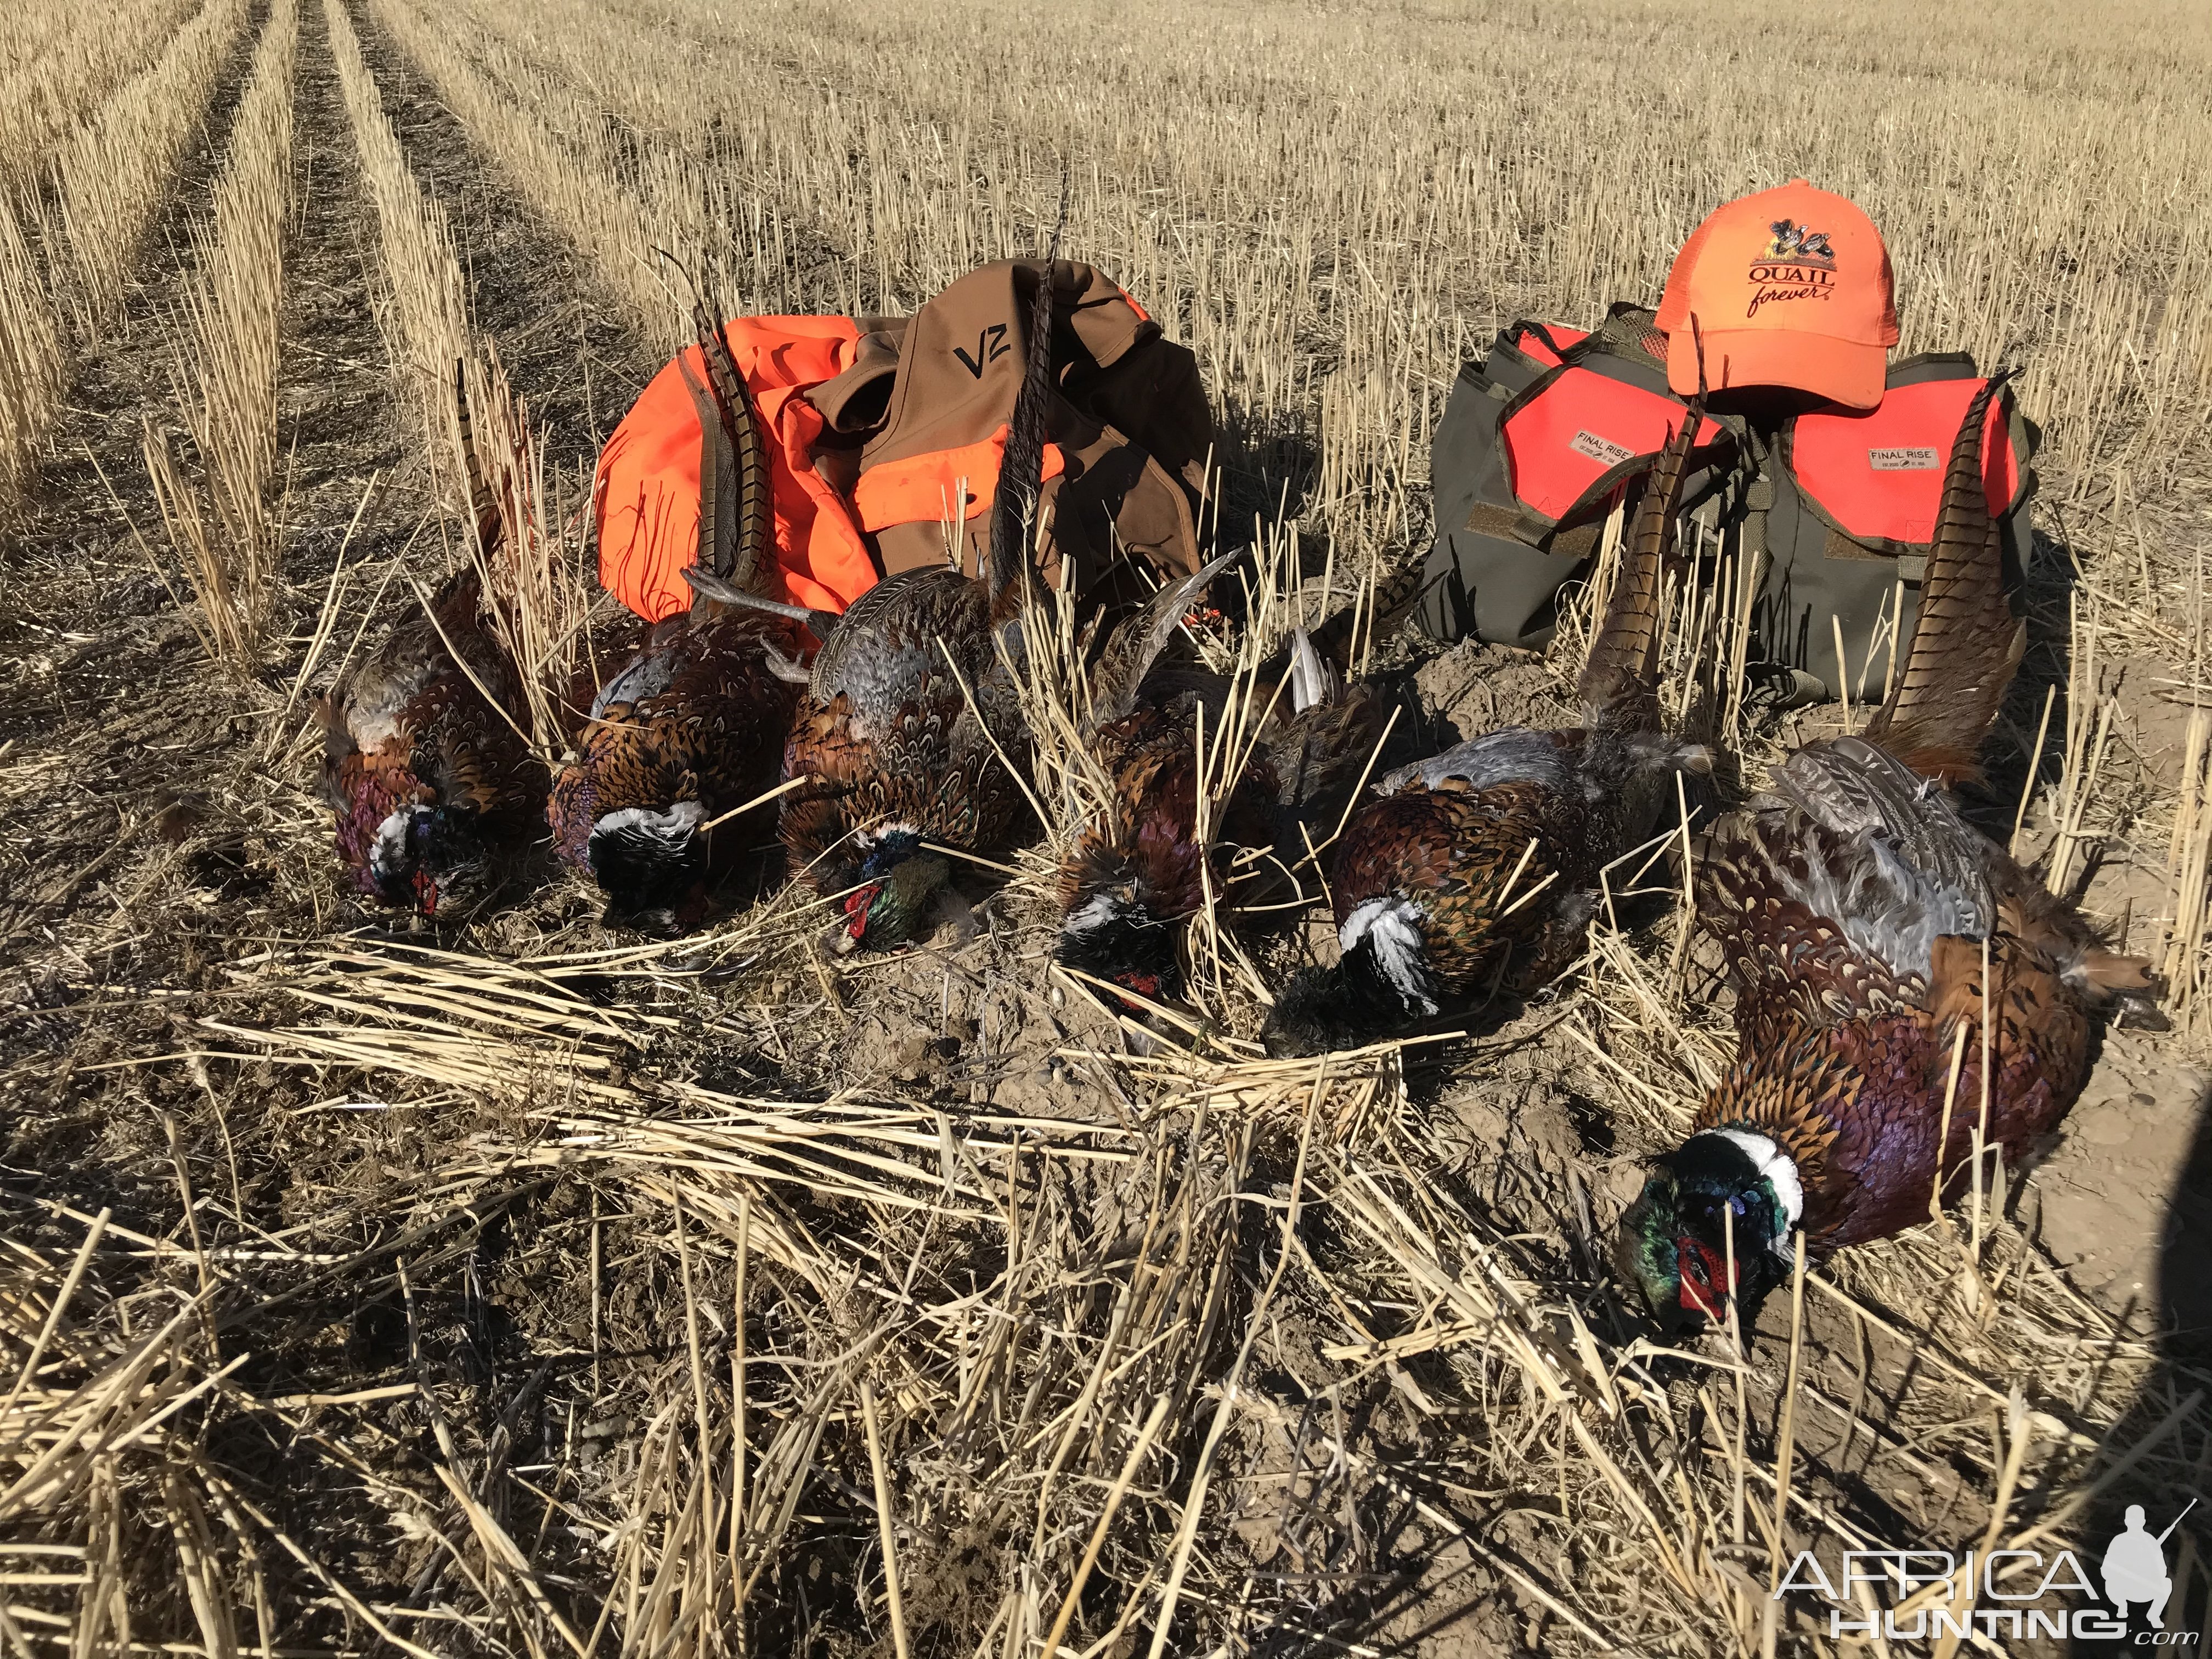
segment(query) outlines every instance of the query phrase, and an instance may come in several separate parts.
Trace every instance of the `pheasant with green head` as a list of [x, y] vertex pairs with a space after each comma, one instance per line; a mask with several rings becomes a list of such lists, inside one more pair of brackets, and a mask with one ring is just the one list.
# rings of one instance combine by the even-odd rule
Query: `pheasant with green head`
[[[1303, 856], [1299, 826], [1335, 821], [1377, 742], [1376, 700], [1367, 685], [1344, 686], [1334, 668], [1322, 662], [1302, 629], [1292, 635], [1284, 685], [1267, 703], [1291, 702], [1289, 713], [1267, 719], [1236, 777], [1212, 784], [1200, 779], [1201, 735], [1221, 732], [1236, 684], [1231, 678], [1158, 664], [1163, 647], [1210, 581], [1234, 560], [1231, 554], [1164, 590], [1116, 631], [1091, 678], [1091, 719], [1085, 737], [1109, 787], [1104, 805], [1085, 828], [1060, 870], [1060, 927], [1054, 955], [1063, 967], [1157, 1003], [1182, 994], [1183, 925], [1212, 897], [1218, 902], [1232, 892], [1236, 848], [1270, 849], [1273, 868], [1288, 868]], [[1202, 788], [1218, 795], [1200, 811]], [[1263, 882], [1243, 886], [1247, 899]]]
[[792, 622], [740, 602], [775, 581], [769, 460], [753, 400], [721, 331], [703, 306], [694, 306], [699, 370], [686, 352], [677, 362], [703, 416], [714, 419], [729, 453], [735, 510], [726, 517], [709, 501], [702, 514], [702, 565], [685, 572], [697, 590], [690, 613], [664, 619], [591, 698], [589, 718], [553, 785], [547, 810], [557, 854], [570, 866], [588, 873], [607, 897], [609, 920], [665, 934], [687, 931], [704, 920], [711, 888], [757, 832], [744, 805], [771, 788], [796, 699], [790, 678], [805, 677], [787, 659], [798, 633]]
[[945, 898], [951, 865], [933, 846], [987, 855], [1003, 847], [1015, 822], [1021, 795], [1006, 763], [1028, 750], [1016, 678], [1025, 655], [1031, 537], [1042, 489], [1047, 412], [1052, 398], [1052, 310], [1059, 231], [1035, 278], [1023, 380], [1012, 410], [991, 511], [988, 557], [980, 580], [946, 566], [899, 572], [876, 584], [836, 618], [769, 604], [714, 583], [694, 582], [702, 592], [808, 621], [822, 643], [799, 696], [784, 753], [781, 836], [794, 869], [842, 910], [832, 939], [838, 951], [892, 946], [920, 936]]
[[1999, 380], [1973, 398], [1952, 449], [1917, 619], [1903, 674], [1863, 733], [1802, 744], [1777, 769], [1772, 796], [1723, 822], [1700, 861], [1699, 922], [1722, 947], [1736, 995], [1739, 1059], [1697, 1112], [1691, 1137], [1659, 1159], [1620, 1226], [1619, 1263], [1666, 1322], [1715, 1317], [1731, 1292], [1751, 1302], [1787, 1274], [1797, 1237], [1815, 1257], [1905, 1230], [1970, 1182], [1977, 1141], [2016, 1162], [2058, 1123], [2086, 1080], [2096, 1020], [2112, 999], [2154, 990], [2145, 962], [2112, 953], [2079, 912], [1964, 821], [1944, 785], [1968, 773], [2017, 660], [2021, 635], [2004, 591], [2000, 545], [1983, 474], [1984, 434]]
[[[337, 852], [356, 888], [388, 906], [438, 920], [465, 913], [490, 898], [521, 864], [541, 824], [548, 778], [521, 732], [526, 714], [521, 674], [489, 624], [483, 582], [475, 568], [465, 568], [449, 579], [327, 690], [317, 711], [325, 733], [321, 787], [335, 813]], [[457, 410], [477, 544], [489, 551], [501, 541], [504, 519], [477, 465], [468, 407], [456, 379]]]

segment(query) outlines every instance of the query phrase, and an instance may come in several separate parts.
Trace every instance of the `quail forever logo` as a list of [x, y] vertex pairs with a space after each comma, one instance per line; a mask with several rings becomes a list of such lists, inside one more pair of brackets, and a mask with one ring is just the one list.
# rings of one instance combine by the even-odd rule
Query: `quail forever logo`
[[1745, 314], [1754, 318], [1765, 306], [1778, 301], [1832, 300], [1835, 290], [1837, 260], [1827, 234], [1784, 218], [1770, 224], [1770, 239], [1756, 252], [1748, 270], [1754, 289]]
[[[1960, 1553], [1929, 1550], [1849, 1551], [1834, 1577], [1809, 1549], [1797, 1554], [1774, 1594], [1777, 1600], [1792, 1592], [1817, 1595], [1827, 1602], [1827, 1633], [1832, 1640], [1852, 1636], [1880, 1641], [1974, 1638], [2123, 1639], [2142, 1647], [2194, 1647], [2199, 1632], [2165, 1628], [2165, 1613], [2173, 1586], [2166, 1565], [2166, 1542], [2197, 1501], [2193, 1499], [2160, 1533], [2150, 1533], [2142, 1505], [2127, 1508], [2124, 1529], [2106, 1545], [2094, 1583], [2075, 1552], [2004, 1549]], [[1872, 1596], [1877, 1586], [1893, 1592], [1893, 1605], [1878, 1608]]]

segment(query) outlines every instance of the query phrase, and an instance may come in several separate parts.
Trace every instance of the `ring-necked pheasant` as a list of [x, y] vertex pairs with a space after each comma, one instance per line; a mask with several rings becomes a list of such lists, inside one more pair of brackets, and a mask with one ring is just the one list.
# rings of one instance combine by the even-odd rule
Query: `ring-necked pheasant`
[[768, 603], [710, 580], [694, 580], [697, 592], [807, 622], [821, 641], [784, 750], [783, 778], [809, 781], [781, 798], [781, 836], [794, 868], [843, 911], [834, 944], [840, 951], [894, 945], [915, 937], [945, 892], [951, 865], [931, 844], [986, 854], [1000, 848], [1014, 825], [1020, 791], [1002, 758], [1017, 759], [1027, 748], [1014, 670], [1024, 660], [1030, 535], [1042, 491], [1051, 374], [1052, 275], [1060, 237], [1056, 228], [1030, 316], [1024, 379], [1011, 416], [993, 503], [988, 557], [981, 580], [945, 566], [902, 571], [878, 582], [838, 617]]
[[[710, 884], [751, 833], [747, 823], [724, 823], [726, 816], [770, 787], [789, 726], [795, 694], [777, 671], [793, 643], [790, 623], [699, 592], [689, 614], [665, 619], [592, 698], [589, 721], [552, 787], [547, 810], [556, 852], [565, 863], [591, 873], [609, 900], [609, 918], [661, 933], [688, 930], [702, 920]], [[737, 503], [731, 541], [713, 550], [714, 579], [744, 590], [774, 573], [772, 502], [768, 455], [750, 396], [720, 333], [703, 308], [694, 307], [705, 378], [694, 390], [720, 416], [735, 464]]]
[[1778, 769], [1773, 799], [1723, 821], [1701, 862], [1700, 921], [1723, 945], [1736, 991], [1740, 1059], [1698, 1111], [1692, 1137], [1661, 1158], [1620, 1224], [1620, 1264], [1669, 1324], [1718, 1315], [1729, 1286], [1725, 1258], [1732, 1243], [1736, 1288], [1753, 1300], [1788, 1273], [1796, 1231], [1815, 1255], [1895, 1233], [1929, 1217], [1937, 1187], [1954, 1194], [1968, 1179], [1984, 1108], [1984, 1042], [1988, 1044], [1986, 1141], [2014, 1158], [2057, 1123], [2085, 1083], [2096, 1010], [2114, 994], [2151, 990], [2146, 962], [2110, 953], [2082, 915], [1960, 818], [1944, 784], [1968, 774], [2016, 663], [2024, 632], [2011, 615], [1983, 477], [1984, 428], [1997, 378], [1972, 400], [1952, 449], [1917, 619], [1903, 674], [1862, 734], [1804, 744]]
[[1691, 453], [1705, 428], [1702, 392], [1650, 469], [1611, 595], [1577, 688], [1586, 724], [1563, 731], [1504, 728], [1387, 775], [1346, 826], [1329, 876], [1341, 954], [1335, 965], [1301, 971], [1279, 994], [1262, 1034], [1270, 1054], [1285, 1057], [1354, 1047], [1382, 1039], [1501, 981], [1517, 990], [1562, 966], [1590, 914], [1589, 884], [1632, 842], [1659, 773], [1705, 764], [1703, 749], [1677, 743], [1661, 730], [1656, 690], [1662, 580]]
[[[389, 905], [438, 918], [470, 908], [494, 892], [507, 872], [498, 866], [518, 856], [542, 825], [548, 778], [521, 734], [526, 710], [518, 670], [487, 626], [481, 580], [474, 568], [453, 575], [359, 665], [330, 687], [317, 711], [325, 729], [323, 791], [335, 809], [338, 852], [357, 888]], [[503, 533], [501, 516], [473, 460], [472, 438], [464, 399], [459, 416], [479, 545], [489, 550]]]
[[1364, 684], [1342, 690], [1300, 630], [1295, 637], [1290, 670], [1292, 713], [1270, 722], [1227, 798], [1214, 807], [1206, 841], [1199, 838], [1200, 732], [1221, 732], [1227, 683], [1204, 686], [1150, 673], [1162, 648], [1194, 601], [1233, 554], [1165, 589], [1118, 630], [1093, 676], [1090, 742], [1113, 790], [1101, 820], [1087, 828], [1059, 872], [1061, 921], [1055, 954], [1060, 964], [1154, 1000], [1178, 995], [1182, 977], [1178, 947], [1183, 923], [1204, 905], [1209, 884], [1217, 901], [1230, 890], [1229, 853], [1234, 847], [1271, 848], [1286, 868], [1304, 856], [1294, 830], [1302, 822], [1334, 822], [1376, 744], [1377, 702]]

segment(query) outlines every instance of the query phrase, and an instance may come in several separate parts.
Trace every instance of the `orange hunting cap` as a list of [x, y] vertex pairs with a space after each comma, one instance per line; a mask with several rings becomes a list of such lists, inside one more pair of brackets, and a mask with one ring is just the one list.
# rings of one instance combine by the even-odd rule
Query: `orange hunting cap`
[[1799, 389], [1852, 409], [1873, 410], [1883, 401], [1887, 351], [1899, 339], [1891, 265], [1883, 240], [1867, 215], [1849, 200], [1797, 179], [1784, 185], [1727, 202], [1705, 219], [1678, 254], [1667, 282], [1656, 323], [1668, 335], [1669, 386], [1685, 398], [1697, 392], [1699, 374], [1690, 319], [1696, 316], [1709, 388], [1770, 386]]

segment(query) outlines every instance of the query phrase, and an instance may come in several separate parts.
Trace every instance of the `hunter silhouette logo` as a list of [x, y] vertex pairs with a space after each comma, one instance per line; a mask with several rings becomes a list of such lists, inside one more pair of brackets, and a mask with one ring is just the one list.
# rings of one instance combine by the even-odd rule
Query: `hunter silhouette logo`
[[986, 364], [1010, 354], [1013, 346], [1007, 341], [1008, 324], [992, 324], [980, 333], [975, 354], [972, 356], [962, 348], [954, 346], [953, 354], [976, 380], [981, 380]]
[[[1973, 1638], [1984, 1650], [1999, 1652], [1998, 1639], [2124, 1639], [2131, 1647], [2196, 1647], [2200, 1632], [2166, 1629], [2165, 1613], [2173, 1587], [2166, 1565], [2165, 1545], [2197, 1503], [2194, 1498], [2160, 1534], [2148, 1533], [2142, 1505], [2128, 1507], [2124, 1528], [2106, 1547], [2100, 1561], [2103, 1607], [2083, 1558], [2066, 1548], [2048, 1556], [2039, 1550], [2009, 1548], [1965, 1552], [1900, 1549], [1843, 1552], [1840, 1572], [1832, 1574], [1809, 1549], [1797, 1554], [1773, 1594], [1776, 1600], [1793, 1593], [1810, 1594], [1824, 1602], [1830, 1639], [1858, 1637], [1896, 1641]], [[1871, 1595], [1877, 1586], [1886, 1590], [1889, 1607], [1878, 1606]], [[2131, 1619], [2138, 1615], [2146, 1627], [2130, 1632]]]
[[2124, 1528], [2108, 1547], [2102, 1562], [2102, 1577], [2106, 1595], [2120, 1620], [2127, 1619], [2131, 1603], [2146, 1602], [2148, 1620], [2154, 1629], [2164, 1629], [2163, 1613], [2172, 1589], [2163, 1553], [2164, 1542], [2195, 1504], [2194, 1499], [2165, 1530], [2153, 1537], [2145, 1528], [2145, 1509], [2140, 1504], [2127, 1507]]

